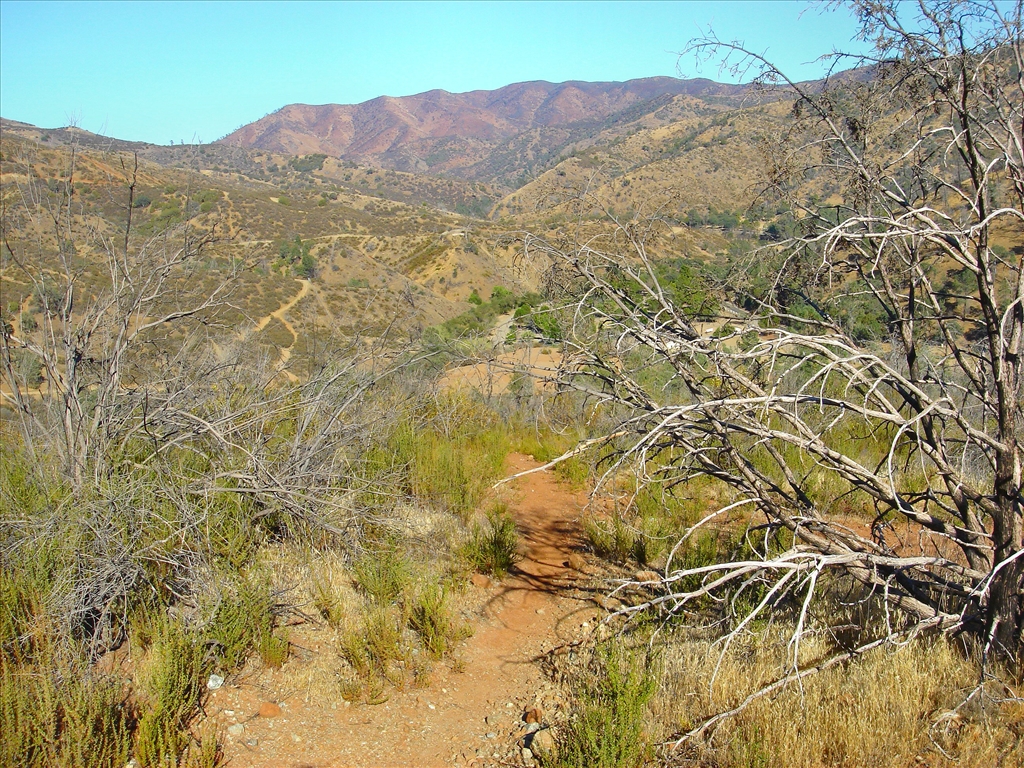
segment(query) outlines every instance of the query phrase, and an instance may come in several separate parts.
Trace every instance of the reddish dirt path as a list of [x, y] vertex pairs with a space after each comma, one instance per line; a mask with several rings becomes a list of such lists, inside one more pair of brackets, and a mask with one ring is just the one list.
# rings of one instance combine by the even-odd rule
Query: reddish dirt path
[[[513, 573], [500, 584], [469, 588], [460, 607], [475, 606], [474, 634], [461, 648], [464, 670], [456, 673], [438, 664], [429, 687], [392, 692], [386, 704], [348, 706], [340, 697], [312, 697], [301, 692], [287, 696], [289, 672], [268, 673], [237, 687], [226, 687], [213, 696], [207, 708], [223, 732], [232, 724], [244, 723], [244, 731], [225, 737], [226, 764], [234, 768], [347, 768], [471, 765], [526, 765], [520, 749], [527, 728], [522, 715], [530, 708], [539, 707], [548, 715], [561, 704], [556, 689], [543, 678], [538, 660], [550, 651], [589, 633], [599, 610], [575, 584], [588, 577], [568, 566], [569, 555], [580, 548], [579, 513], [584, 499], [555, 480], [549, 472], [537, 472], [514, 481], [511, 509], [527, 552]], [[507, 464], [510, 474], [539, 466], [532, 458], [513, 453]], [[261, 700], [282, 702], [282, 712], [273, 718], [256, 715]]]

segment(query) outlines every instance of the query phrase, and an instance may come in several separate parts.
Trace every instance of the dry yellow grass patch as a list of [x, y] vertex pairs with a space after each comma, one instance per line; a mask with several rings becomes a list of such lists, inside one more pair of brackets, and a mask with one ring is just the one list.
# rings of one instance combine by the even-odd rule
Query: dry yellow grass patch
[[[992, 682], [986, 687], [984, 706], [981, 691], [964, 704], [979, 682], [978, 666], [947, 640], [912, 642], [897, 648], [876, 650], [843, 667], [835, 667], [757, 701], [731, 719], [723, 721], [711, 737], [700, 744], [683, 745], [676, 754], [685, 754], [701, 765], [803, 768], [901, 768], [905, 766], [1024, 766], [1024, 706], [1019, 702], [997, 702], [1009, 695], [1003, 686]], [[786, 672], [786, 649], [783, 632], [768, 631], [729, 649], [715, 674], [721, 649], [706, 642], [670, 642], [664, 658], [662, 687], [655, 704], [655, 717], [674, 733], [684, 732], [714, 713], [736, 705], [754, 690]], [[825, 652], [824, 643], [811, 641], [800, 653], [807, 661]]]

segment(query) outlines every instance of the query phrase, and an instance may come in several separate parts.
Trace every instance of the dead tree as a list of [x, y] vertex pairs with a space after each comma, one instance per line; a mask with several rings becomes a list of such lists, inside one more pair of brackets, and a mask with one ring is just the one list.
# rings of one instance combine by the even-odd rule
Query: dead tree
[[[1024, 543], [1022, 539], [1022, 346], [1024, 338], [1024, 101], [1021, 5], [944, 1], [914, 5], [892, 2], [851, 2], [876, 53], [812, 89], [793, 82], [760, 56], [710, 37], [689, 48], [756, 71], [758, 83], [787, 91], [794, 108], [785, 135], [765, 138], [764, 198], [785, 202], [793, 213], [790, 236], [737, 265], [724, 286], [733, 309], [722, 314], [717, 333], [699, 332], [662, 282], [652, 248], [659, 222], [634, 220], [609, 234], [560, 243], [524, 235], [525, 253], [544, 253], [560, 268], [574, 316], [562, 378], [624, 415], [614, 433], [629, 435], [615, 467], [631, 463], [645, 479], [675, 484], [697, 476], [715, 477], [733, 491], [727, 508], [709, 510], [669, 555], [659, 595], [622, 613], [658, 610], [678, 615], [757, 584], [760, 597], [731, 626], [737, 633], [787, 600], [794, 613], [791, 673], [757, 695], [888, 641], [927, 629], [973, 636], [987, 657], [1019, 670], [1024, 662]], [[810, 609], [830, 573], [853, 579], [885, 606], [883, 626], [860, 645], [804, 669], [797, 663]], [[754, 547], [739, 559], [686, 569], [676, 555], [687, 537], [725, 512], [745, 511], [770, 546]], [[853, 525], [850, 507], [871, 524]]]
[[[46, 445], [58, 452], [68, 475], [79, 486], [88, 467], [100, 472], [106, 447], [116, 433], [133, 429], [148, 394], [171, 389], [142, 354], [190, 319], [209, 323], [230, 292], [232, 281], [228, 274], [212, 292], [195, 288], [205, 250], [215, 241], [216, 227], [199, 227], [186, 210], [186, 220], [145, 237], [138, 235], [133, 217], [139, 165], [137, 156], [120, 157], [123, 178], [110, 185], [124, 197], [114, 201], [124, 216], [119, 225], [91, 211], [77, 200], [79, 152], [73, 145], [63, 155], [59, 179], [45, 179], [27, 156], [20, 164], [8, 153], [5, 162], [25, 180], [3, 189], [2, 243], [7, 274], [31, 285], [33, 301], [39, 306], [40, 327], [30, 330], [4, 322], [0, 350], [4, 402], [18, 413], [25, 442], [31, 447], [45, 434]], [[34, 362], [41, 374], [42, 387], [25, 378], [13, 361], [19, 357]], [[191, 346], [177, 342], [178, 353]], [[89, 273], [100, 280], [86, 280]]]
[[[384, 469], [368, 469], [367, 455], [386, 440], [402, 415], [398, 394], [421, 359], [387, 335], [330, 337], [327, 361], [300, 381], [286, 379], [245, 329], [231, 326], [221, 311], [229, 308], [237, 263], [213, 268], [209, 256], [217, 244], [213, 225], [193, 218], [186, 199], [184, 220], [142, 235], [134, 202], [140, 169], [134, 157], [124, 156], [121, 178], [106, 179], [112, 202], [105, 208], [79, 202], [79, 163], [116, 167], [117, 155], [81, 156], [76, 149], [45, 156], [5, 145], [2, 197], [2, 261], [5, 295], [11, 274], [30, 287], [17, 316], [4, 316], [0, 339], [0, 396], [7, 435], [16, 429], [36, 466], [59, 465], [60, 489], [45, 510], [28, 509], [4, 490], [0, 563], [15, 563], [42, 540], [53, 537], [67, 543], [65, 576], [48, 597], [49, 609], [95, 656], [121, 643], [134, 602], [148, 590], [171, 590], [173, 601], [194, 601], [216, 557], [243, 558], [263, 535], [292, 535], [354, 547], [367, 520], [384, 525], [389, 511], [376, 501], [396, 494]], [[408, 391], [430, 385], [411, 375]], [[15, 454], [18, 448], [12, 440], [3, 447]]]

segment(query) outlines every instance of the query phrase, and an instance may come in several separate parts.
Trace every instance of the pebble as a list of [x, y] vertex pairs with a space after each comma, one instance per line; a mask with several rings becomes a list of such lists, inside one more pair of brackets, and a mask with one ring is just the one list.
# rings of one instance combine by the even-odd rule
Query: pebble
[[298, 743], [302, 741], [301, 737], [297, 734], [293, 733], [292, 735], [291, 733], [291, 739], [296, 743]]
[[235, 724], [228, 727], [227, 730], [228, 735], [235, 737], [241, 736], [244, 732], [244, 724]]
[[491, 586], [491, 579], [484, 574], [476, 573], [471, 575], [470, 580], [474, 587], [484, 589]]
[[260, 704], [258, 713], [260, 717], [268, 718], [272, 718], [282, 715], [282, 708], [277, 703], [266, 701]]
[[540, 730], [542, 726], [540, 722], [532, 722], [527, 725], [526, 731], [528, 735], [536, 732]]
[[495, 739], [497, 735], [496, 733], [492, 732], [487, 732], [489, 733], [485, 734], [485, 738], [490, 739]]
[[215, 691], [222, 687], [225, 681], [224, 677], [215, 674], [211, 674], [208, 679], [206, 686], [210, 691]]
[[533, 759], [533, 752], [528, 748], [525, 747], [521, 749], [521, 754], [524, 760], [529, 761]]
[[595, 603], [602, 608], [609, 611], [614, 611], [620, 609], [622, 602], [614, 598], [602, 595], [595, 598]]
[[529, 748], [535, 752], [550, 753], [554, 751], [555, 747], [555, 741], [550, 729], [544, 729], [536, 732], [530, 741]]
[[260, 741], [256, 738], [251, 738], [253, 739], [250, 739], [245, 742], [246, 746], [252, 747], [256, 747]]
[[585, 558], [577, 553], [571, 553], [568, 558], [568, 566], [577, 571], [584, 571], [586, 566], [586, 562]]

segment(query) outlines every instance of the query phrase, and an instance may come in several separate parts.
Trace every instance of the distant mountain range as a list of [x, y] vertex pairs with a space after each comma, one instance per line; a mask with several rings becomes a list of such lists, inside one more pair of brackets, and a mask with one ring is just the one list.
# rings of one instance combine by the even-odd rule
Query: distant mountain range
[[480, 90], [457, 94], [439, 90], [398, 98], [383, 96], [357, 105], [288, 105], [229, 134], [215, 143], [292, 155], [320, 153], [362, 164], [371, 164], [398, 170], [509, 182], [509, 177], [534, 161], [543, 160], [572, 141], [590, 135], [618, 121], [631, 121], [665, 106], [676, 97], [687, 96], [705, 100], [734, 100], [750, 93], [750, 87], [720, 84], [709, 80], [657, 77], [618, 82], [568, 82], [555, 84], [542, 81], [517, 83], [492, 91]]

